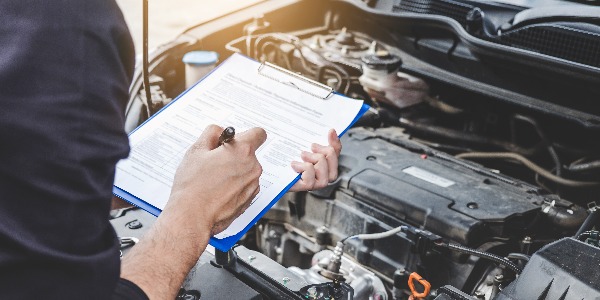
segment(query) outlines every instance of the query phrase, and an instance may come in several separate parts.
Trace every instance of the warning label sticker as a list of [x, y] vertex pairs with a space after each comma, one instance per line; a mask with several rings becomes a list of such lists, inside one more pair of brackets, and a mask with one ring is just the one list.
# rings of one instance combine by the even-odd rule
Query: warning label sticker
[[442, 187], [446, 188], [455, 184], [455, 182], [437, 175], [430, 172], [414, 166], [412, 166], [401, 170], [405, 173], [413, 176], [420, 179]]

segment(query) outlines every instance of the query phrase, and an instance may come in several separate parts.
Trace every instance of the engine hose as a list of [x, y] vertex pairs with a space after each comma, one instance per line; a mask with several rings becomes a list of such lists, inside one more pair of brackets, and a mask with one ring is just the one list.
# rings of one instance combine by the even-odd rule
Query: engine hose
[[585, 163], [577, 164], [572, 164], [566, 168], [572, 172], [582, 172], [589, 171], [600, 170], [600, 161], [594, 161]]
[[543, 177], [555, 183], [566, 186], [573, 187], [586, 187], [599, 186], [600, 182], [577, 181], [563, 178], [555, 175], [519, 154], [510, 152], [472, 152], [470, 153], [464, 153], [456, 155], [457, 158], [466, 159], [509, 159], [517, 161]]
[[594, 209], [588, 216], [578, 230], [574, 236], [574, 237], [578, 238], [581, 234], [592, 229], [595, 226], [599, 227], [600, 223], [600, 209]]
[[467, 254], [486, 259], [493, 261], [501, 265], [505, 266], [514, 272], [518, 275], [522, 272], [521, 268], [512, 262], [500, 256], [491, 253], [485, 252], [470, 248], [460, 245], [448, 243], [449, 244], [442, 244], [449, 249], [455, 251]]

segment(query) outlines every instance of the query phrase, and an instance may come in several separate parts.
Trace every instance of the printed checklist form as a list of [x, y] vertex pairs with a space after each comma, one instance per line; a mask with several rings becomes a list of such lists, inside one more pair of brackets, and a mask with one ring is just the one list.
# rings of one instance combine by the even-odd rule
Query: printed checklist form
[[169, 198], [175, 172], [187, 149], [194, 143], [209, 124], [216, 124], [224, 127], [233, 126], [238, 134], [252, 127], [262, 127], [267, 133], [267, 141], [255, 152], [263, 171], [260, 180], [260, 192], [252, 201], [252, 205], [225, 230], [211, 239], [209, 243], [224, 252], [230, 249], [260, 218], [301, 176], [291, 168], [291, 161], [301, 161], [300, 155], [301, 151], [309, 151], [312, 143], [328, 145], [327, 134], [332, 127], [339, 133], [345, 132], [368, 108], [362, 101], [351, 99], [341, 95], [323, 91], [321, 86], [313, 84], [297, 75], [283, 72], [277, 67], [266, 68], [258, 62], [239, 54], [234, 54], [208, 75], [131, 133], [129, 137], [131, 152], [128, 158], [118, 163], [113, 191], [115, 195], [156, 215], [164, 208]]

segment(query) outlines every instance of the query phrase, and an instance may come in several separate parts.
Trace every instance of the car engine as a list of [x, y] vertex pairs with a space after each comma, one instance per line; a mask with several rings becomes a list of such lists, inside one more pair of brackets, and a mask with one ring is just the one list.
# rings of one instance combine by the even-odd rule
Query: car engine
[[[497, 2], [446, 0], [366, 0], [308, 1], [264, 1], [193, 28], [153, 52], [150, 63], [152, 99], [145, 99], [140, 71], [135, 77], [127, 110], [127, 130], [132, 130], [184, 91], [185, 74], [182, 56], [189, 51], [208, 50], [217, 52], [222, 60], [235, 52], [282, 67], [325, 84], [346, 95], [366, 101], [372, 108], [343, 136], [338, 179], [323, 190], [287, 194], [245, 235], [236, 251], [243, 268], [254, 268], [260, 276], [249, 278], [248, 270], [230, 267], [223, 278], [236, 277], [257, 293], [239, 289], [249, 299], [293, 299], [254, 286], [283, 284], [304, 299], [593, 299], [600, 297], [599, 246], [600, 213], [596, 202], [600, 191], [600, 28], [595, 7], [582, 4], [538, 5], [539, 1], [521, 1], [519, 5]], [[191, 273], [183, 290], [195, 289], [193, 277], [216, 267], [231, 266], [231, 258], [212, 253]], [[147, 223], [152, 220], [130, 212], [119, 212], [112, 222], [120, 236], [140, 236], [130, 225], [133, 219]], [[332, 281], [337, 289], [345, 289], [342, 297], [322, 287]], [[199, 289], [205, 299], [219, 281]], [[180, 299], [195, 299], [189, 292]]]

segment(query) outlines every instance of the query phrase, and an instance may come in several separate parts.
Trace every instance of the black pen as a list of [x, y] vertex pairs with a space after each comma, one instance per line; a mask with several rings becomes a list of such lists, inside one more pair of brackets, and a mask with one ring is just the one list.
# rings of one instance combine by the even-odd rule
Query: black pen
[[233, 139], [235, 135], [235, 130], [232, 126], [225, 128], [219, 137], [218, 143], [219, 145], [220, 146], [233, 140]]

